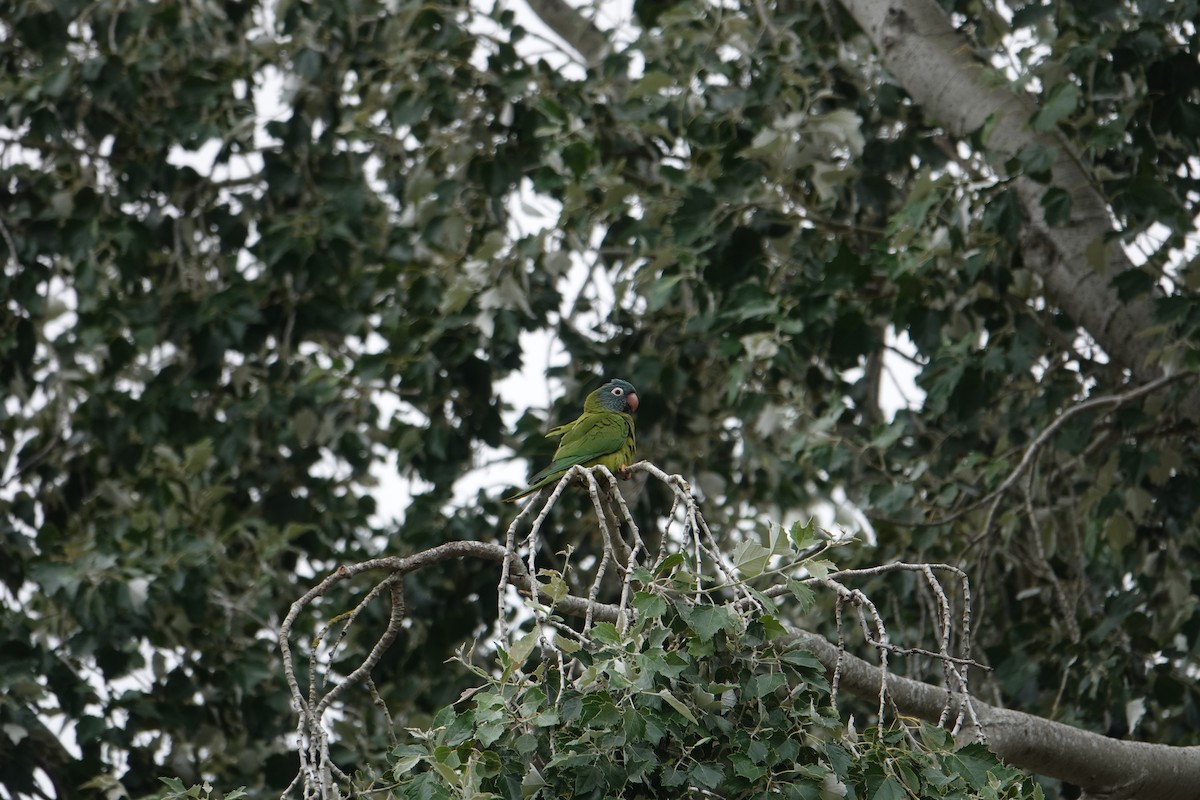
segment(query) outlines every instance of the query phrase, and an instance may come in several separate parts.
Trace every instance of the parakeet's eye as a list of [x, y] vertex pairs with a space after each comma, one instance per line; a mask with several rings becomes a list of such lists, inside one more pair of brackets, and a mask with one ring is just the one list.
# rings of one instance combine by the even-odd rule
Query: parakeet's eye
[[611, 395], [618, 397], [622, 396], [624, 394], [624, 390], [619, 387], [614, 387], [611, 391]]

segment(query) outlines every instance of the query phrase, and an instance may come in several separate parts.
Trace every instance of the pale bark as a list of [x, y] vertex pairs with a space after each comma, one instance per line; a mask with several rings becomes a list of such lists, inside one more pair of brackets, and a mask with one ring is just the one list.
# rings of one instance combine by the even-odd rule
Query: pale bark
[[[1060, 779], [1079, 786], [1092, 800], [1195, 800], [1200, 794], [1200, 747], [1178, 747], [1115, 739], [1025, 713], [992, 706], [972, 698], [972, 706], [982, 726], [988, 747], [1007, 763], [1030, 772]], [[948, 702], [957, 709], [962, 698], [947, 689], [889, 674], [886, 688], [900, 713], [936, 722]], [[861, 659], [843, 654], [840, 672], [840, 689], [868, 699], [878, 697], [883, 670]], [[792, 639], [811, 652], [831, 671], [837, 663], [838, 648], [820, 635], [798, 631]]]
[[[1028, 125], [1037, 107], [1032, 99], [985, 77], [986, 65], [972, 56], [968, 40], [954, 28], [935, 0], [839, 0], [875, 44], [885, 65], [930, 119], [936, 120], [954, 137], [965, 137], [991, 122], [986, 145], [997, 170], [1003, 171], [1003, 162], [1030, 146], [1054, 147], [1060, 155], [1051, 172], [1051, 183], [1071, 194], [1070, 223], [1055, 228], [1047, 224], [1041, 202], [1048, 187], [1024, 176], [1014, 178], [1013, 185], [1028, 218], [1019, 243], [1025, 265], [1041, 277], [1049, 301], [1064, 311], [1092, 337], [1116, 366], [1127, 370], [1140, 383], [1163, 375], [1160, 357], [1166, 341], [1153, 330], [1153, 301], [1146, 296], [1122, 302], [1110, 284], [1113, 276], [1134, 267], [1114, 237], [1114, 224], [1106, 201], [1072, 144], [1058, 130], [1037, 134]], [[564, 0], [530, 0], [531, 9], [592, 64], [604, 51], [604, 36]], [[1200, 391], [1191, 391], [1178, 410], [1192, 420], [1200, 421]]]
[[[1114, 224], [1106, 201], [1073, 145], [1056, 130], [1038, 134], [1028, 125], [1037, 108], [1032, 99], [988, 78], [986, 66], [971, 54], [970, 44], [933, 0], [840, 0], [874, 43], [885, 65], [928, 117], [940, 123], [953, 136], [964, 137], [990, 124], [985, 145], [996, 169], [1003, 172], [1002, 163], [1029, 146], [1054, 147], [1060, 155], [1051, 171], [1051, 183], [1069, 193], [1071, 201], [1070, 223], [1056, 228], [1047, 224], [1040, 201], [1049, 187], [1022, 176], [1012, 182], [1027, 217], [1020, 243], [1024, 263], [1041, 277], [1049, 300], [1075, 320], [1101, 346], [1115, 365], [1127, 369], [1141, 383], [1163, 374], [1157, 359], [1164, 344], [1162, 337], [1148, 334], [1153, 325], [1153, 302], [1146, 296], [1122, 302], [1109, 284], [1114, 275], [1135, 268], [1113, 237]], [[1200, 394], [1192, 391], [1181, 409], [1192, 420], [1200, 420]]]
[[[1026, 713], [995, 707], [972, 697], [971, 705], [982, 727], [987, 746], [1005, 762], [1020, 769], [1070, 782], [1085, 791], [1084, 800], [1195, 800], [1200, 794], [1200, 746], [1182, 747], [1115, 739]], [[899, 713], [936, 723], [947, 703], [957, 710], [963, 698], [941, 687], [890, 674], [886, 676], [887, 692]], [[855, 656], [841, 653], [839, 690], [868, 699], [877, 698], [885, 674], [881, 668]], [[821, 635], [797, 630], [778, 642], [781, 646], [794, 643], [812, 652], [831, 673], [838, 666], [839, 648]], [[568, 596], [554, 604], [558, 612], [575, 616], [586, 615], [587, 600]], [[593, 604], [593, 620], [617, 622], [619, 609], [613, 605]], [[489, 556], [498, 560], [504, 557], [503, 548], [488, 544]], [[522, 586], [526, 578], [514, 578], [514, 585]]]
[[[1081, 787], [1092, 800], [1194, 800], [1200, 793], [1200, 747], [1178, 747], [1113, 739], [1029, 714], [994, 707], [972, 697], [971, 702], [989, 748], [1008, 763], [1020, 769], [1058, 778]], [[339, 583], [364, 573], [382, 571], [390, 573], [377, 587], [398, 586], [404, 575], [450, 559], [475, 558], [509, 564], [508, 581], [519, 590], [529, 591], [532, 585], [522, 560], [498, 544], [474, 541], [454, 541], [408, 556], [390, 556], [340, 567], [293, 603], [278, 633], [287, 679], [298, 709], [308, 708], [295, 676], [290, 643], [292, 624], [307, 605]], [[843, 652], [819, 634], [793, 629], [789, 636], [777, 640], [777, 646], [797, 645], [812, 652], [828, 671], [839, 670], [839, 691], [871, 699], [877, 698], [886, 673], [877, 666]], [[964, 698], [941, 687], [889, 674], [885, 676], [887, 692], [899, 714], [936, 722], [947, 704], [959, 709]], [[589, 602], [586, 598], [568, 596], [555, 599], [543, 594], [539, 599], [553, 606], [555, 613], [617, 623], [622, 611], [615, 605]], [[367, 659], [340, 686], [349, 685], [367, 675], [389, 643], [391, 631], [405, 612], [394, 591], [390, 625]], [[329, 704], [324, 698], [316, 711]]]
[[529, 7], [556, 34], [579, 53], [589, 66], [597, 63], [607, 49], [607, 41], [603, 33], [575, 8], [562, 0], [527, 0]]

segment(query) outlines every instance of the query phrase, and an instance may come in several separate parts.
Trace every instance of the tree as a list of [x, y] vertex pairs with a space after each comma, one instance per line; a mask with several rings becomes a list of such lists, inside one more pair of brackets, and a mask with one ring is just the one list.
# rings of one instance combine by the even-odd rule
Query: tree
[[[285, 794], [300, 786], [305, 797], [389, 791], [401, 797], [553, 796], [888, 797], [1044, 797], [1041, 788], [1001, 765], [983, 744], [1012, 763], [1077, 783], [1096, 796], [1185, 798], [1200, 777], [1199, 748], [1177, 748], [1108, 738], [1028, 714], [991, 707], [969, 694], [970, 639], [951, 652], [954, 630], [970, 630], [970, 584], [962, 570], [942, 564], [892, 564], [840, 571], [820, 557], [840, 543], [810, 523], [775, 531], [767, 547], [744, 540], [729, 559], [722, 553], [685, 480], [643, 462], [632, 466], [670, 487], [683, 531], [653, 539], [640, 530], [606, 468], [574, 468], [552, 492], [543, 489], [509, 527], [504, 547], [485, 542], [452, 542], [406, 557], [385, 557], [339, 567], [292, 605], [278, 633], [288, 684], [300, 716], [300, 769]], [[405, 578], [418, 571], [460, 557], [501, 562], [497, 664], [489, 670], [458, 654], [479, 682], [401, 742], [371, 674], [406, 622]], [[603, 549], [585, 598], [567, 594], [572, 551], [561, 569], [538, 569], [539, 535], [563, 491], [577, 477], [588, 488]], [[929, 601], [940, 637], [936, 651], [892, 643], [877, 604], [847, 582], [883, 573], [917, 576], [918, 594]], [[382, 714], [375, 722], [393, 747], [387, 757], [357, 765], [352, 776], [331, 757], [328, 714], [345, 714], [362, 688]], [[834, 596], [837, 644], [784, 623], [777, 597], [790, 595], [803, 611], [815, 603], [814, 585]], [[367, 607], [390, 596], [388, 623], [364, 660], [347, 663], [340, 646]], [[839, 722], [838, 686], [875, 701], [875, 726], [862, 735]], [[348, 610], [331, 616], [317, 607], [344, 583], [379, 570], [387, 573]], [[889, 655], [927, 657], [942, 667], [945, 684], [936, 686], [890, 674]], [[846, 610], [860, 620], [864, 640], [880, 653], [878, 667], [847, 655], [842, 622]], [[325, 621], [299, 658], [291, 640], [297, 620], [314, 612]], [[596, 603], [610, 569], [615, 573], [617, 604]], [[518, 557], [516, 534], [526, 519], [533, 523], [520, 545], [528, 561]], [[532, 602], [511, 604], [506, 592], [519, 587]], [[509, 614], [529, 629], [508, 635]], [[779, 579], [802, 566], [808, 577]], [[884, 727], [889, 708], [894, 709], [897, 725]], [[579, 627], [567, 625], [563, 615], [583, 618]]]
[[[580, 57], [555, 61], [509, 7], [460, 3], [15, 3], [3, 13], [4, 179], [0, 212], [3, 491], [0, 782], [12, 792], [77, 796], [82, 785], [112, 771], [133, 797], [158, 792], [157, 774], [279, 791], [295, 776], [291, 699], [273, 643], [284, 607], [325, 571], [379, 555], [500, 537], [512, 513], [492, 492], [455, 502], [454, 487], [485, 448], [510, 447], [524, 460], [548, 454], [539, 435], [599, 378], [618, 373], [640, 387], [639, 450], [692, 482], [724, 550], [833, 502], [846, 522], [865, 514], [874, 544], [838, 551], [839, 568], [921, 561], [961, 566], [973, 586], [972, 657], [993, 670], [973, 681], [976, 699], [1117, 738], [1175, 747], [1197, 746], [1197, 436], [1195, 252], [1198, 53], [1195, 3], [921, 3], [638, 4], [620, 37], [552, 0], [532, 5]], [[397, 721], [418, 728], [458, 695], [464, 679], [442, 661], [497, 618], [495, 567], [466, 559], [408, 577], [407, 626], [374, 669], [379, 695]], [[550, 370], [563, 404], [513, 417], [495, 387], [524, 364], [523, 334], [546, 330], [569, 358]], [[929, 642], [931, 615], [914, 597], [911, 573], [867, 575], [859, 589], [878, 602], [896, 642]], [[575, 491], [557, 505], [555, 547], [595, 553], [588, 499]], [[377, 520], [372, 490], [382, 463], [394, 463], [417, 490], [401, 520]], [[672, 494], [652, 481], [634, 486], [631, 511], [643, 530], [661, 530]], [[897, 358], [909, 361], [924, 396], [891, 413], [879, 392]], [[338, 764], [385, 747], [344, 718], [331, 741]], [[387, 611], [368, 607], [344, 642], [347, 663], [360, 663]], [[523, 196], [553, 209], [542, 227], [514, 212]], [[257, 113], [283, 77], [281, 109], [265, 122]], [[923, 681], [934, 664], [911, 658], [902, 671]]]
[[[685, 481], [641, 462], [632, 468], [650, 474], [672, 489], [684, 514], [684, 545], [694, 546], [695, 561], [670, 550], [676, 542], [664, 534], [655, 557], [624, 505], [602, 497], [616, 480], [605, 469], [575, 470], [587, 483], [605, 546], [587, 599], [565, 594], [564, 571], [535, 569], [538, 535], [546, 515], [539, 512], [529, 533], [528, 565], [512, 548], [517, 525], [536, 511], [552, 509], [566, 485], [530, 504], [511, 526], [506, 548], [484, 542], [451, 542], [409, 557], [383, 558], [342, 566], [293, 604], [279, 632], [288, 684], [301, 717], [301, 765], [296, 781], [305, 796], [338, 796], [341, 785], [357, 793], [391, 792], [399, 797], [1042, 797], [1041, 789], [1014, 769], [1002, 766], [980, 742], [952, 751], [953, 735], [934, 725], [883, 729], [881, 725], [860, 735], [843, 726], [835, 704], [839, 678], [860, 668], [836, 651], [832, 661], [797, 646], [775, 614], [776, 602], [740, 579], [761, 577], [769, 554], [792, 557], [818, 541], [811, 526], [795, 526], [763, 554], [744, 547], [737, 566], [725, 563]], [[405, 623], [404, 576], [452, 558], [483, 558], [503, 563], [502, 572], [534, 602], [517, 606], [536, 622], [522, 635], [506, 636], [505, 614], [501, 616], [497, 669], [478, 668], [460, 654], [480, 683], [436, 715], [430, 728], [397, 741], [386, 759], [344, 773], [330, 758], [325, 716], [365, 688], [380, 709], [386, 706], [369, 675], [383, 650]], [[387, 575], [365, 594], [352, 611], [329, 619], [303, 659], [295, 659], [290, 632], [294, 623], [343, 583], [377, 570]], [[347, 674], [331, 680], [339, 643], [371, 600], [391, 595], [389, 624], [368, 657]], [[828, 539], [805, 559], [812, 575], [788, 590], [805, 605], [815, 598], [809, 583], [833, 589], [841, 602], [879, 613], [860, 595], [838, 582], [850, 573], [828, 574], [815, 556], [830, 546]], [[974, 726], [971, 702], [940, 692], [942, 716]], [[623, 586], [618, 605], [595, 603], [607, 566]], [[966, 661], [939, 654], [954, 675]], [[580, 628], [567, 625], [562, 614], [584, 619]], [[923, 572], [936, 584], [932, 568], [894, 565]], [[733, 602], [712, 602], [726, 591], [738, 597]], [[385, 713], [379, 722], [389, 734], [394, 722]], [[881, 715], [888, 695], [875, 688]], [[307, 674], [298, 680], [296, 666], [307, 661]]]

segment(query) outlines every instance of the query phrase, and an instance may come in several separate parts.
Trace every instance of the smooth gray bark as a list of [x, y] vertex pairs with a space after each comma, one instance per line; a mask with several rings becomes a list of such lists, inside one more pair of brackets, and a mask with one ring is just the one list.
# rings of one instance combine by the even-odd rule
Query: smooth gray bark
[[[1200, 747], [1178, 747], [1115, 739], [1022, 712], [998, 708], [972, 698], [972, 705], [982, 726], [988, 747], [1007, 763], [1035, 773], [1061, 779], [1081, 787], [1092, 800], [1194, 800], [1200, 796]], [[956, 709], [962, 696], [949, 693], [947, 689], [889, 674], [886, 688], [900, 711], [935, 723], [948, 702]], [[877, 697], [883, 673], [880, 668], [854, 656], [842, 655], [840, 687], [853, 694], [869, 698]], [[820, 635], [797, 631], [791, 639], [812, 652], [830, 671], [837, 664], [838, 648]]]
[[527, 0], [529, 7], [552, 30], [580, 54], [589, 66], [594, 64], [600, 60], [607, 48], [607, 39], [601, 31], [575, 8], [562, 0]]
[[[1148, 296], [1122, 302], [1109, 284], [1114, 275], [1135, 268], [1113, 236], [1115, 227], [1106, 201], [1073, 145], [1058, 130], [1038, 134], [1028, 125], [1037, 108], [1032, 99], [986, 78], [987, 67], [971, 54], [969, 41], [953, 27], [945, 12], [932, 0], [840, 0], [874, 43], [885, 65], [930, 119], [936, 120], [953, 136], [964, 137], [990, 124], [986, 145], [997, 170], [1003, 172], [1003, 162], [1032, 145], [1055, 148], [1060, 155], [1051, 171], [1051, 183], [1071, 195], [1070, 223], [1056, 228], [1047, 225], [1041, 201], [1049, 187], [1022, 176], [1012, 182], [1027, 216], [1020, 243], [1024, 263], [1041, 276], [1049, 300], [1075, 320], [1102, 347], [1114, 364], [1128, 370], [1140, 383], [1162, 376], [1158, 356], [1165, 343], [1161, 336], [1147, 334], [1153, 326], [1153, 302]], [[1192, 420], [1200, 420], [1200, 393], [1193, 390], [1180, 410]]]
[[[1035, 773], [1064, 780], [1085, 790], [1085, 800], [1196, 800], [1200, 795], [1200, 746], [1182, 747], [1115, 739], [1026, 713], [992, 706], [972, 697], [971, 704], [981, 724], [989, 748], [1010, 765]], [[890, 674], [886, 676], [888, 693], [900, 713], [936, 723], [947, 703], [957, 709], [964, 698], [941, 687]], [[878, 697], [884, 670], [864, 660], [843, 652], [840, 667], [840, 690], [869, 700]], [[812, 652], [831, 673], [838, 666], [839, 648], [819, 634], [793, 629], [790, 635], [777, 641], [780, 646], [794, 643]], [[587, 614], [587, 600], [569, 596], [554, 603], [557, 612], [581, 617]], [[619, 610], [616, 606], [596, 603], [591, 608], [594, 621], [617, 622]], [[471, 543], [481, 556], [499, 561], [504, 558], [504, 549], [493, 544]], [[513, 575], [513, 583], [520, 588], [527, 577]]]
[[[1200, 794], [1200, 747], [1179, 747], [1114, 739], [1025, 713], [994, 707], [972, 697], [971, 702], [989, 746], [996, 754], [1015, 767], [1067, 781], [1081, 787], [1091, 800], [1195, 800]], [[523, 563], [499, 544], [457, 540], [407, 557], [391, 556], [340, 567], [293, 604], [279, 631], [279, 642], [291, 690], [298, 695], [289, 642], [292, 623], [305, 605], [340, 581], [369, 571], [388, 570], [395, 578], [450, 559], [475, 558], [509, 564], [508, 581], [520, 590], [530, 590], [530, 582]], [[840, 670], [840, 690], [866, 698], [877, 698], [885, 674], [879, 667], [846, 653], [839, 654], [838, 647], [819, 634], [794, 629], [776, 642], [779, 646], [797, 645], [812, 652], [828, 671]], [[963, 698], [940, 687], [890, 674], [886, 676], [887, 690], [899, 713], [936, 722], [948, 702], [957, 709]], [[540, 597], [559, 613], [617, 623], [620, 611], [619, 607], [572, 596], [555, 599]], [[369, 661], [355, 671], [366, 674], [373, 662]]]
[[[962, 138], [991, 123], [986, 146], [998, 171], [1003, 171], [1003, 162], [1030, 146], [1054, 147], [1060, 155], [1051, 172], [1051, 184], [1068, 192], [1071, 198], [1070, 223], [1055, 228], [1047, 224], [1041, 201], [1049, 187], [1022, 176], [1012, 182], [1028, 219], [1019, 241], [1024, 263], [1041, 277], [1049, 301], [1064, 311], [1094, 339], [1115, 364], [1143, 383], [1163, 375], [1160, 355], [1167, 342], [1153, 330], [1153, 301], [1145, 296], [1122, 302], [1109, 283], [1116, 274], [1135, 268], [1114, 236], [1114, 224], [1106, 200], [1072, 144], [1058, 131], [1035, 133], [1028, 124], [1037, 109], [1033, 99], [985, 78], [988, 67], [972, 55], [968, 40], [958, 32], [934, 0], [839, 0], [875, 44], [885, 65], [929, 117], [941, 123], [950, 135]], [[534, 12], [592, 64], [606, 48], [604, 35], [565, 0], [528, 0]], [[1178, 410], [1191, 419], [1200, 421], [1200, 390], [1190, 392]]]

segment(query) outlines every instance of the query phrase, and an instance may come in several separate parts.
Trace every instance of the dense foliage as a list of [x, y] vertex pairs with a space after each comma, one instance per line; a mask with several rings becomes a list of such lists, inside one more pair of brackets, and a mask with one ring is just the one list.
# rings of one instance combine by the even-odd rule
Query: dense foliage
[[557, 636], [555, 646], [538, 651], [539, 631], [533, 630], [500, 653], [499, 671], [478, 670], [479, 690], [442, 710], [415, 742], [396, 745], [391, 754], [389, 771], [374, 778], [375, 785], [392, 785], [403, 798], [528, 797], [540, 790], [545, 797], [778, 797], [811, 800], [822, 798], [988, 798], [992, 800], [1043, 797], [1039, 788], [1014, 769], [1003, 767], [983, 745], [972, 744], [953, 753], [953, 737], [945, 730], [926, 724], [913, 733], [896, 727], [848, 733], [831, 701], [824, 666], [805, 650], [779, 644], [784, 631], [774, 613], [749, 613], [733, 604], [717, 605], [690, 600], [691, 576], [681, 573], [654, 581], [643, 571], [646, 588], [632, 600], [638, 620], [626, 629], [600, 621], [583, 637]]
[[[1002, 164], [989, 160], [987, 131], [951, 140], [889, 77], [851, 19], [828, 2], [638, 4], [626, 41], [587, 69], [553, 59], [507, 6], [456, 2], [5, 2], [0, 17], [0, 262], [0, 541], [4, 615], [0, 627], [0, 784], [26, 794], [48, 777], [60, 799], [109, 772], [136, 798], [156, 791], [159, 773], [278, 791], [296, 774], [286, 737], [295, 724], [272, 641], [280, 614], [319, 571], [384, 550], [411, 552], [454, 538], [498, 538], [512, 512], [493, 492], [455, 501], [454, 484], [497, 446], [541, 462], [552, 448], [539, 434], [572, 413], [598, 378], [619, 374], [639, 387], [639, 452], [696, 484], [714, 529], [730, 537], [831, 500], [869, 515], [877, 545], [855, 551], [863, 563], [921, 559], [965, 564], [979, 588], [974, 653], [995, 667], [984, 695], [1103, 732], [1178, 744], [1200, 742], [1196, 665], [1200, 655], [1197, 421], [1173, 412], [1188, 383], [1070, 417], [999, 504], [971, 505], [1000, 486], [1041, 431], [1082, 400], [1122, 391], [1135, 365], [1114, 363], [1045, 292], [1022, 252], [1026, 215], [1009, 186], [1014, 174], [1043, 177], [1054, 158], [1080, 158], [1112, 206], [1115, 240], [1147, 249], [1144, 266], [1116, 281], [1123, 303], [1152, 297], [1162, 345], [1151, 366], [1194, 369], [1197, 340], [1196, 268], [1178, 250], [1195, 233], [1200, 85], [1195, 1], [1021, 3], [1009, 19], [990, 3], [945, 2], [977, 50], [989, 80], [1037, 97], [1035, 127], [1059, 131], [1072, 150], [1032, 149]], [[404, 724], [422, 724], [459, 693], [461, 676], [441, 667], [456, 646], [495, 620], [495, 572], [466, 562], [416, 577], [407, 595], [413, 622], [379, 668], [379, 690]], [[523, 366], [530, 332], [545, 330], [567, 355], [550, 373], [561, 405], [506, 417], [496, 386]], [[901, 575], [863, 587], [884, 605], [896, 636], [918, 642], [931, 628]], [[877, 403], [889, 358], [909, 359], [924, 397], [892, 415]], [[380, 469], [411, 477], [415, 494], [401, 520], [378, 519], [372, 493]], [[630, 495], [647, 530], [670, 502], [651, 485]], [[562, 514], [556, 543], [594, 549], [584, 518]], [[1056, 224], [1068, 221], [1062, 190], [1048, 185], [1043, 203]], [[516, 196], [552, 210], [548, 226], [533, 224]]]

